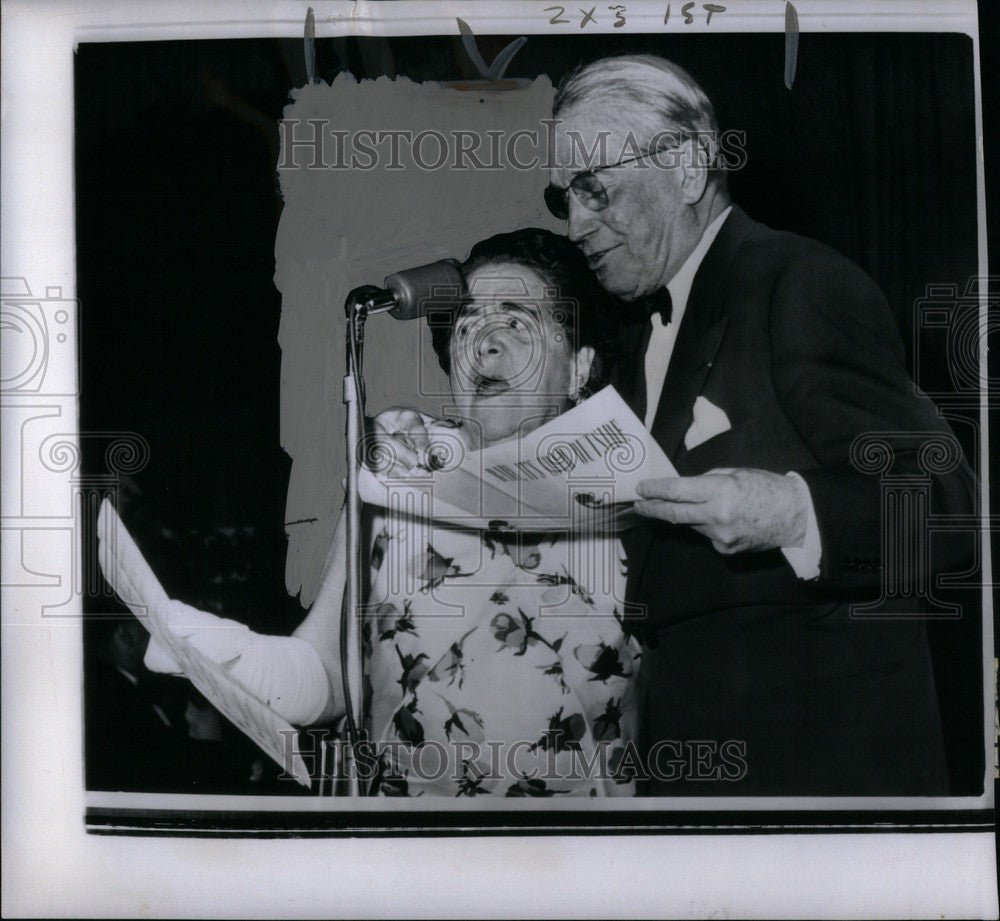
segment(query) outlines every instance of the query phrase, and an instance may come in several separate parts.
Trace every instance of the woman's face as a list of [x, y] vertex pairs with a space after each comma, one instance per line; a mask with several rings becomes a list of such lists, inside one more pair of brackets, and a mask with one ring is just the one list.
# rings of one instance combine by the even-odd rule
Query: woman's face
[[451, 372], [449, 385], [459, 413], [463, 417], [471, 446], [477, 448], [532, 430], [562, 412], [588, 376], [594, 352], [588, 347], [576, 353], [556, 313], [573, 308], [571, 303], [552, 298], [551, 285], [533, 269], [515, 263], [500, 263], [480, 267], [466, 278], [471, 300], [460, 313], [450, 343]]

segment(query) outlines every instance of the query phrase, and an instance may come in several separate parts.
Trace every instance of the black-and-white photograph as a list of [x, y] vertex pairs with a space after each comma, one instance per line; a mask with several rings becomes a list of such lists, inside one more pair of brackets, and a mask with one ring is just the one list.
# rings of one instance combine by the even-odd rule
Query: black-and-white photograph
[[[738, 4], [629, 2], [585, 9], [537, 4], [442, 5], [381, 3], [365, 29], [320, 6], [295, 8], [295, 27], [249, 28], [78, 28], [72, 53], [72, 285], [4, 257], [5, 588], [18, 591], [17, 626], [37, 622], [71, 640], [81, 762], [66, 775], [82, 797], [75, 821], [92, 838], [413, 838], [584, 835], [666, 836], [870, 832], [962, 832], [966, 841], [994, 827], [995, 734], [989, 428], [995, 384], [986, 363], [998, 286], [987, 265], [977, 7], [911, 22], [776, 3], [757, 28]], [[45, 547], [56, 531], [69, 563], [60, 577]]]

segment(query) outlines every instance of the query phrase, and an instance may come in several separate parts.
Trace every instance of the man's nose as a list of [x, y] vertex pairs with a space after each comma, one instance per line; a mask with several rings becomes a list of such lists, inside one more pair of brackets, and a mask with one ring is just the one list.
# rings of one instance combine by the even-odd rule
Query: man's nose
[[572, 192], [569, 192], [567, 201], [568, 209], [568, 217], [567, 236], [573, 242], [579, 244], [597, 228], [596, 214], [581, 203]]

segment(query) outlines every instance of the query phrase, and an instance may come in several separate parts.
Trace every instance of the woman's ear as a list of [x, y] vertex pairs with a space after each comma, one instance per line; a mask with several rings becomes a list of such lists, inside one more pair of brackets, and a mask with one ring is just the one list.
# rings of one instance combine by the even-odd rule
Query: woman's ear
[[582, 398], [589, 380], [595, 356], [594, 347], [584, 346], [577, 351], [574, 364], [574, 373], [571, 396], [575, 402], [579, 402]]

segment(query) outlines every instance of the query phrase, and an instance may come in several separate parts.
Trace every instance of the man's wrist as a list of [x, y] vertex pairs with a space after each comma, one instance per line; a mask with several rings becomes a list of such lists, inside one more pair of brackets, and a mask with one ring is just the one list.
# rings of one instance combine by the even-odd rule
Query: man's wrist
[[800, 579], [811, 580], [819, 577], [822, 552], [818, 525], [810, 491], [804, 479], [795, 472], [790, 472], [786, 475], [794, 481], [800, 498], [795, 516], [793, 529], [798, 540], [793, 539], [781, 549], [789, 564]]

